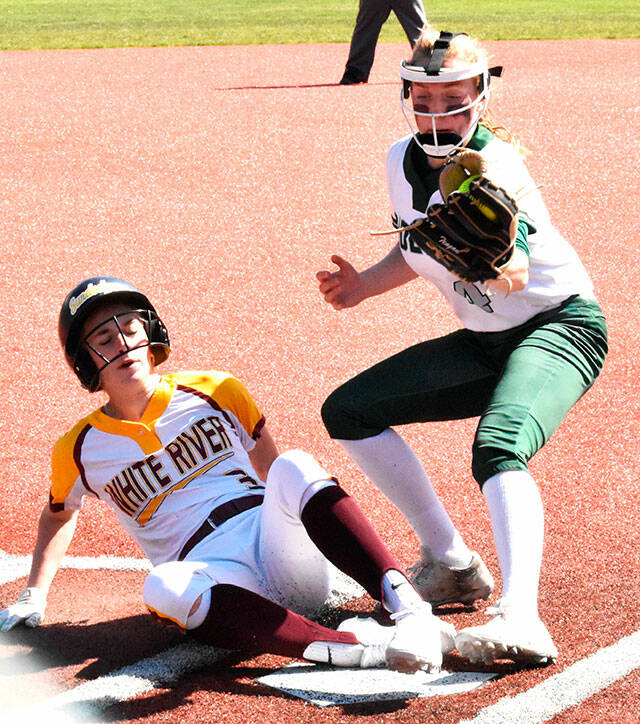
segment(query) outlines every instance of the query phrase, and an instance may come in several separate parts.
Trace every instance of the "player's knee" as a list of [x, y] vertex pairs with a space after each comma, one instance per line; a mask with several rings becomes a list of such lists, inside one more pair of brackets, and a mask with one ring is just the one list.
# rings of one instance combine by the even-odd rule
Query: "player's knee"
[[476, 439], [472, 449], [472, 474], [481, 489], [486, 481], [494, 475], [507, 470], [528, 470], [526, 457], [515, 448], [487, 445]]
[[276, 494], [280, 500], [282, 506], [294, 516], [299, 517], [304, 506], [311, 496], [324, 487], [335, 484], [328, 471], [317, 462], [313, 456], [301, 450], [295, 449], [280, 454], [272, 464], [267, 478], [267, 488], [272, 494]]
[[153, 616], [164, 623], [177, 625], [183, 629], [191, 629], [198, 625], [207, 613], [208, 605], [208, 592], [215, 583], [201, 568], [201, 564], [185, 561], [177, 561], [159, 564], [148, 574], [143, 587], [143, 595], [144, 603]]
[[321, 416], [324, 424], [329, 434], [333, 438], [341, 438], [340, 432], [344, 426], [343, 419], [344, 409], [340, 399], [339, 389], [334, 390], [326, 399], [322, 405], [321, 410]]
[[369, 424], [365, 419], [366, 416], [359, 406], [360, 395], [353, 395], [349, 381], [332, 392], [326, 399], [321, 408], [321, 415], [325, 426], [331, 438], [336, 439], [346, 439], [350, 440], [366, 438], [382, 432], [384, 425]]

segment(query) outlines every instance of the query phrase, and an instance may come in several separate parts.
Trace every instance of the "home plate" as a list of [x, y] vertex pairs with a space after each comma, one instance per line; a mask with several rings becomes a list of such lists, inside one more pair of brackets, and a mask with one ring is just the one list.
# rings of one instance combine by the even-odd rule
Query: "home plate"
[[318, 706], [332, 706], [345, 704], [433, 697], [463, 693], [480, 687], [498, 674], [478, 672], [451, 672], [443, 671], [438, 674], [429, 674], [421, 671], [414, 674], [405, 674], [384, 669], [365, 669], [339, 668], [309, 663], [294, 663], [286, 666], [272, 673], [259, 678], [257, 682], [305, 700]]

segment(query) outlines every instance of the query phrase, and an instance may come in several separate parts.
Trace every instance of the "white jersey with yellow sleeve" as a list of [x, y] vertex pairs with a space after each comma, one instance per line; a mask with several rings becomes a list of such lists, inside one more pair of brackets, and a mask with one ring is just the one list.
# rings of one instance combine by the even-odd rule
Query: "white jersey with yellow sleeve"
[[[488, 129], [479, 126], [467, 147], [481, 152], [487, 163], [486, 176], [516, 199], [520, 216], [528, 225], [527, 243], [530, 261], [529, 281], [525, 289], [507, 296], [502, 292], [488, 295], [486, 284], [463, 282], [420, 247], [412, 243], [409, 234], [401, 233], [400, 246], [404, 260], [419, 275], [435, 284], [444, 296], [464, 326], [475, 331], [501, 331], [521, 324], [541, 312], [557, 306], [573, 294], [588, 299], [594, 299], [593, 287], [588, 275], [573, 248], [552, 224], [541, 194], [531, 177], [520, 154], [514, 146], [499, 139]], [[443, 203], [438, 186], [439, 169], [435, 170], [428, 166], [426, 156], [410, 135], [393, 144], [386, 161], [387, 182], [395, 227], [400, 229], [427, 215], [427, 210], [433, 203]]]
[[140, 422], [116, 420], [97, 410], [80, 421], [56, 443], [52, 454], [51, 510], [76, 510], [81, 508], [85, 495], [97, 497], [113, 508], [122, 526], [137, 542], [154, 565], [176, 559], [184, 544], [213, 508], [230, 500], [263, 492], [264, 485], [253, 469], [248, 454], [254, 446], [265, 421], [256, 404], [242, 383], [229, 373], [186, 371], [162, 377]]

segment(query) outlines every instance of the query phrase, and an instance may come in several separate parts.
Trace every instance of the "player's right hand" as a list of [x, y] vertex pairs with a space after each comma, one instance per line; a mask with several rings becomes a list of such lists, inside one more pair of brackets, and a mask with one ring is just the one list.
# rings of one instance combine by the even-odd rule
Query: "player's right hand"
[[324, 297], [326, 302], [330, 304], [336, 309], [341, 309], [355, 306], [362, 301], [362, 283], [359, 274], [351, 264], [338, 255], [332, 255], [331, 261], [338, 266], [338, 270], [334, 272], [324, 270], [316, 273], [316, 278], [319, 283], [319, 290]]
[[46, 597], [43, 591], [38, 588], [32, 587], [26, 589], [20, 594], [16, 603], [11, 605], [0, 612], [0, 631], [5, 632], [10, 630], [15, 626], [21, 623], [28, 627], [33, 628], [37, 626], [44, 620], [46, 604]]

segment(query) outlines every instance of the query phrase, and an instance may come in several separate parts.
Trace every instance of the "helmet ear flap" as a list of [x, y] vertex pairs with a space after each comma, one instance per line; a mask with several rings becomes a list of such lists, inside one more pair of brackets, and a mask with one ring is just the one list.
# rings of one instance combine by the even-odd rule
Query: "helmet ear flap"
[[403, 98], [407, 100], [410, 96], [411, 83], [410, 81], [406, 79], [402, 79], [403, 85]]
[[73, 360], [73, 370], [79, 379], [82, 385], [91, 392], [96, 392], [99, 388], [99, 379], [98, 370], [87, 348], [83, 345], [80, 346]]
[[154, 359], [154, 364], [159, 365], [168, 357], [170, 349], [170, 341], [167, 329], [161, 319], [153, 312], [149, 311], [148, 316], [148, 332], [149, 344], [152, 350]]

